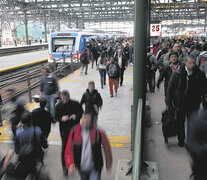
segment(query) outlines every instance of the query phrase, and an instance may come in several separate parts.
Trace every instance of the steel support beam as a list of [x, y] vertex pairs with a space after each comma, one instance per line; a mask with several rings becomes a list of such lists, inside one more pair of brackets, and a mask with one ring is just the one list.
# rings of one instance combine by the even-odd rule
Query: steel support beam
[[27, 11], [24, 11], [24, 20], [25, 28], [25, 32], [26, 44], [29, 45], [28, 34], [28, 22], [27, 15]]

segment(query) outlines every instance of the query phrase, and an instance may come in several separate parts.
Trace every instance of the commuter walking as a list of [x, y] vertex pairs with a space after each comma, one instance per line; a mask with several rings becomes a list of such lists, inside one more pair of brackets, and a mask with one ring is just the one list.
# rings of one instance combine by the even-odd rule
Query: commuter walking
[[103, 101], [102, 100], [101, 96], [95, 88], [95, 84], [94, 81], [90, 81], [88, 84], [88, 89], [85, 90], [87, 91], [83, 94], [80, 102], [81, 106], [84, 104], [85, 104], [85, 111], [86, 113], [90, 113], [92, 114], [92, 118], [96, 125], [97, 125], [98, 116], [99, 110], [102, 106]]
[[72, 128], [79, 123], [81, 117], [83, 112], [81, 105], [76, 101], [71, 100], [70, 97], [69, 92], [67, 91], [62, 91], [61, 94], [61, 100], [56, 106], [56, 117], [59, 122], [59, 127], [62, 143], [61, 159], [62, 163], [63, 171], [65, 176], [69, 175], [67, 173], [67, 171], [65, 161], [65, 157], [64, 155], [67, 142], [69, 134]]
[[[29, 111], [25, 111], [22, 115], [21, 119], [22, 123], [23, 126], [16, 131], [15, 146], [15, 151], [17, 155], [18, 153], [18, 161], [17, 165], [13, 167], [13, 172], [14, 173], [10, 172], [14, 177], [23, 178], [25, 179], [30, 173], [34, 174], [36, 171], [36, 167], [38, 163], [43, 163], [44, 151], [42, 150], [48, 148], [48, 144], [47, 141], [42, 133], [41, 129], [37, 126], [36, 127], [32, 126], [32, 117], [30, 112]], [[21, 170], [23, 172], [18, 172]]]
[[87, 75], [89, 61], [89, 57], [87, 51], [87, 49], [86, 49], [82, 51], [80, 58], [80, 60], [82, 64], [82, 68], [81, 73], [83, 73], [85, 67], [85, 75]]
[[164, 79], [165, 79], [164, 86], [165, 95], [166, 97], [166, 93], [168, 85], [169, 80], [171, 76], [171, 75], [175, 70], [180, 68], [180, 62], [178, 60], [178, 53], [174, 52], [171, 52], [170, 55], [170, 60], [169, 64], [166, 65], [162, 68], [164, 69], [160, 71], [160, 75], [157, 83], [157, 87], [159, 90], [160, 86], [160, 85], [163, 80]]
[[197, 58], [196, 64], [198, 65], [199, 69], [203, 71], [205, 74], [207, 78], [207, 43], [203, 44], [203, 46], [202, 50], [203, 50]]
[[99, 58], [98, 57], [97, 67], [99, 71], [101, 83], [101, 87], [103, 90], [103, 86], [106, 85], [106, 65], [108, 60], [107, 59], [105, 51], [102, 51]]
[[205, 100], [205, 96], [207, 93], [207, 81], [204, 72], [201, 71], [196, 65], [196, 60], [194, 56], [187, 56], [185, 62], [184, 66], [180, 67], [180, 70], [175, 70], [172, 75], [168, 84], [168, 86], [166, 96], [166, 102], [167, 108], [173, 107], [176, 109], [177, 113], [177, 119], [178, 145], [182, 147], [184, 146], [185, 138], [185, 119], [187, 116], [187, 130], [188, 132], [188, 127], [190, 123], [190, 118], [192, 114], [197, 113], [198, 110], [200, 106], [200, 103]]
[[118, 51], [115, 56], [115, 59], [118, 64], [120, 68], [120, 85], [121, 87], [123, 83], [124, 71], [125, 71], [128, 64], [128, 57], [126, 56], [129, 56], [124, 53], [128, 51], [122, 51], [121, 47], [120, 49], [119, 47]]
[[56, 99], [59, 95], [59, 89], [57, 80], [56, 76], [52, 75], [50, 72], [49, 68], [42, 68], [42, 75], [43, 75], [41, 79], [40, 86], [40, 97], [44, 96], [47, 100], [47, 104], [46, 107], [49, 112], [50, 112], [53, 119], [53, 123], [57, 122], [56, 121], [55, 116], [55, 101]]
[[65, 154], [66, 161], [66, 165], [68, 169], [68, 174], [73, 174], [77, 167], [80, 178], [80, 180], [100, 180], [101, 178], [101, 173], [103, 165], [102, 149], [101, 146], [103, 146], [104, 151], [105, 155], [106, 165], [107, 170], [111, 168], [112, 164], [112, 157], [111, 148], [107, 137], [105, 133], [102, 129], [98, 129], [93, 122], [92, 119], [91, 115], [86, 113], [82, 116], [81, 123], [74, 128], [70, 133], [67, 144]]
[[158, 62], [157, 62], [156, 58], [153, 53], [150, 53], [150, 48], [148, 48], [146, 63], [146, 75], [147, 83], [149, 84], [149, 88], [151, 93], [154, 94], [155, 90], [155, 74], [158, 66]]
[[5, 102], [3, 103], [2, 110], [2, 118], [3, 120], [8, 119], [10, 121], [11, 125], [12, 132], [15, 139], [16, 134], [16, 130], [20, 127], [21, 127], [21, 122], [20, 122], [22, 114], [25, 110], [23, 103], [18, 99], [16, 99], [14, 95], [15, 95], [15, 90], [13, 89], [7, 89], [4, 93], [3, 95], [5, 99]]
[[4, 126], [3, 125], [1, 114], [2, 102], [2, 98], [0, 93], [0, 127]]
[[114, 85], [115, 94], [117, 94], [119, 82], [120, 70], [120, 68], [118, 64], [114, 59], [114, 57], [111, 57], [110, 60], [111, 61], [107, 64], [106, 69], [107, 73], [109, 77], [109, 83], [110, 93], [110, 97], [113, 97], [113, 87]]
[[33, 125], [36, 126], [40, 127], [41, 130], [46, 139], [48, 138], [51, 128], [51, 123], [53, 120], [50, 113], [49, 112], [45, 110], [45, 107], [47, 103], [47, 99], [42, 97], [41, 99], [40, 97], [40, 107], [35, 109], [32, 111], [32, 115]]
[[190, 128], [189, 134], [189, 138], [187, 142], [186, 147], [191, 156], [192, 160], [192, 164], [191, 165], [193, 173], [193, 179], [196, 180], [206, 180], [207, 176], [206, 170], [207, 164], [207, 111], [206, 106], [205, 106], [202, 111], [199, 112], [198, 116], [193, 116], [191, 120], [192, 121], [189, 130]]

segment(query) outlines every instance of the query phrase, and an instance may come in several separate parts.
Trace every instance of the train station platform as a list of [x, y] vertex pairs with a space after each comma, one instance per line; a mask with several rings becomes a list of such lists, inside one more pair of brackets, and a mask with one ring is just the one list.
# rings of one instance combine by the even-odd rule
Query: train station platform
[[48, 50], [39, 50], [41, 51], [29, 52], [25, 52], [21, 54], [12, 55], [4, 56], [0, 57], [0, 72], [6, 71], [9, 70], [15, 69], [29, 65], [35, 63], [40, 62], [40, 60], [45, 61], [47, 61], [48, 55]]
[[[98, 125], [104, 129], [110, 141], [112, 147], [113, 159], [113, 166], [110, 173], [106, 172], [106, 167], [103, 168], [102, 179], [105, 180], [114, 180], [116, 175], [118, 160], [131, 160], [131, 153], [130, 149], [131, 141], [131, 109], [132, 99], [133, 77], [133, 67], [129, 66], [125, 72], [123, 86], [119, 87], [117, 95], [112, 98], [111, 99], [109, 91], [108, 80], [104, 89], [101, 89], [99, 72], [95, 69], [91, 69], [91, 65], [89, 64], [88, 75], [81, 73], [81, 69], [76, 70], [74, 73], [64, 78], [59, 81], [60, 90], [68, 90], [70, 93], [70, 97], [75, 100], [80, 101], [80, 100], [88, 85], [88, 82], [92, 80], [96, 83], [96, 88], [102, 96], [103, 102], [103, 106], [99, 114], [98, 121]], [[51, 174], [53, 180], [57, 180], [68, 179], [75, 180], [79, 179], [77, 173], [73, 177], [65, 178], [64, 177], [61, 165], [61, 141], [59, 131], [59, 124], [52, 124], [51, 132], [48, 139], [50, 145], [45, 157], [45, 162]], [[9, 146], [13, 146], [11, 138], [12, 136], [10, 128], [9, 122], [4, 122], [4, 126], [0, 128], [0, 132], [3, 134], [0, 137], [0, 145], [1, 147], [0, 152], [4, 153]], [[39, 105], [34, 103], [26, 106], [31, 110]]]

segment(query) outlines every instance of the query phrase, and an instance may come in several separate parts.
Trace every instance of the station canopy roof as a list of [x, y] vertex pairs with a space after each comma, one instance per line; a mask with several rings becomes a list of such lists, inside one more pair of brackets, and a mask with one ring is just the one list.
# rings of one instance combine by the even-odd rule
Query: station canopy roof
[[[134, 21], [135, 15], [135, 0], [0, 0], [0, 11], [1, 21], [13, 21], [24, 20], [24, 12], [26, 12], [28, 20], [44, 21], [44, 17], [47, 22], [55, 22], [59, 21], [61, 23], [68, 22], [66, 23], [75, 22], [83, 23], [86, 22], [105, 22]], [[150, 6], [151, 12], [151, 21], [153, 22], [167, 20], [183, 20], [202, 19], [206, 19], [206, 12], [207, 0], [148, 0], [152, 2]]]

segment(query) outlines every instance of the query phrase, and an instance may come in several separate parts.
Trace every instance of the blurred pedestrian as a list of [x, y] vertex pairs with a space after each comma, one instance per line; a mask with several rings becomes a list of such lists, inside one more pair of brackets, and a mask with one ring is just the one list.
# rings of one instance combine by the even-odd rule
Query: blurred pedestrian
[[186, 144], [187, 149], [191, 156], [192, 160], [192, 166], [193, 176], [194, 180], [206, 180], [207, 178], [206, 168], [207, 166], [207, 107], [206, 107], [201, 111], [199, 112], [198, 116], [194, 115], [196, 116], [191, 117], [191, 123], [189, 129], [189, 135], [187, 141], [187, 146]]
[[86, 49], [84, 50], [83, 50], [80, 57], [80, 61], [82, 64], [82, 68], [81, 73], [83, 73], [85, 67], [85, 75], [87, 75], [89, 61], [89, 57], [87, 51], [87, 49]]
[[67, 176], [67, 170], [65, 162], [65, 157], [64, 155], [67, 142], [69, 134], [72, 128], [79, 123], [81, 117], [83, 112], [81, 105], [76, 101], [71, 100], [70, 97], [69, 92], [67, 91], [62, 91], [61, 94], [61, 100], [56, 106], [56, 117], [59, 122], [59, 127], [62, 143], [62, 147], [61, 158], [63, 170], [64, 175]]
[[23, 103], [18, 99], [15, 98], [15, 90], [13, 89], [7, 89], [4, 93], [3, 95], [5, 100], [2, 107], [2, 118], [3, 120], [8, 119], [10, 121], [11, 125], [12, 132], [14, 137], [16, 136], [16, 131], [20, 126], [21, 128], [21, 118], [22, 114], [25, 110]]
[[2, 98], [0, 93], [0, 127], [4, 126], [3, 125], [1, 114], [2, 104]]
[[47, 99], [47, 103], [46, 107], [49, 112], [50, 112], [53, 119], [53, 123], [57, 122], [56, 121], [55, 116], [55, 101], [56, 99], [59, 95], [59, 89], [57, 80], [56, 76], [52, 75], [50, 72], [49, 68], [45, 67], [43, 68], [42, 69], [42, 77], [40, 83], [40, 97], [45, 97]]
[[47, 99], [42, 97], [40, 99], [40, 107], [35, 109], [32, 111], [32, 115], [33, 125], [35, 126], [39, 126], [42, 132], [46, 139], [48, 138], [51, 128], [51, 123], [53, 120], [50, 113], [49, 112], [45, 110], [45, 107], [47, 103]]
[[80, 180], [100, 180], [101, 178], [101, 173], [103, 165], [102, 149], [102, 145], [103, 147], [105, 155], [106, 163], [106, 167], [108, 171], [111, 168], [112, 164], [112, 156], [111, 149], [108, 138], [107, 137], [103, 129], [98, 129], [95, 125], [95, 123], [93, 123], [91, 114], [85, 114], [82, 116], [81, 123], [74, 128], [70, 133], [67, 144], [65, 152], [66, 164], [68, 171], [69, 175], [74, 173], [76, 168], [78, 169], [79, 177], [80, 175]]

